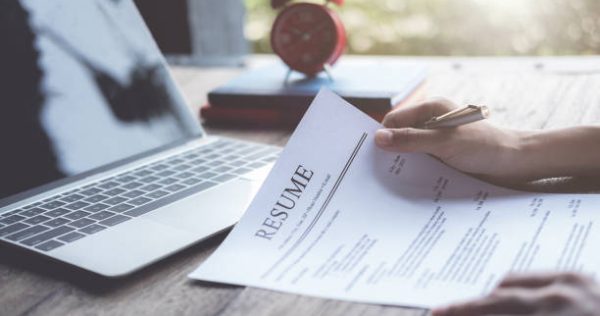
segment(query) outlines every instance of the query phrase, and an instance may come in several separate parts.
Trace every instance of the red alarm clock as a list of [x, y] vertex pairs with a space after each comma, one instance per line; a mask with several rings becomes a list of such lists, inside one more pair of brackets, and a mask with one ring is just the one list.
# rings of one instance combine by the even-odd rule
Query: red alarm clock
[[[346, 34], [342, 23], [338, 15], [327, 6], [328, 0], [324, 5], [303, 2], [291, 4], [286, 4], [291, 0], [271, 0], [271, 6], [275, 9], [282, 8], [273, 25], [271, 33], [271, 45], [273, 50], [291, 70], [299, 71], [309, 76], [314, 76], [335, 63], [345, 50], [346, 42]], [[343, 0], [331, 0], [338, 5], [343, 4]]]

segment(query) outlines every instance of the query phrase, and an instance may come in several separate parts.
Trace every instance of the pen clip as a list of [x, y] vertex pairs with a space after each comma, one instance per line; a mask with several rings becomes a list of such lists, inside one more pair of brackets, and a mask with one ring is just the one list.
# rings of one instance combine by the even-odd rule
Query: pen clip
[[431, 119], [423, 124], [424, 128], [454, 127], [462, 125], [486, 118], [489, 116], [489, 111], [486, 106], [468, 105], [468, 106], [454, 110], [439, 116], [431, 118]]
[[434, 117], [428, 122], [434, 122], [452, 118], [453, 117], [467, 114], [468, 113], [475, 111], [480, 111], [482, 107], [480, 106], [472, 105], [468, 105], [468, 106], [461, 108], [453, 110], [440, 116]]

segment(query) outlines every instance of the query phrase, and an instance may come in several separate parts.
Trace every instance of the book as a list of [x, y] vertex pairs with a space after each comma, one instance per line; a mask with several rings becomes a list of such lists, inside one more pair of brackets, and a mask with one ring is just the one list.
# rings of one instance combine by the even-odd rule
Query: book
[[278, 62], [259, 68], [249, 70], [222, 86], [208, 93], [208, 102], [212, 107], [253, 108], [286, 108], [295, 111], [306, 110], [314, 97], [322, 87], [327, 87], [360, 109], [370, 113], [378, 112], [385, 113], [412, 93], [426, 79], [426, 68], [422, 65], [393, 60], [377, 59], [362, 60], [358, 59], [344, 59], [331, 69], [331, 79], [324, 71], [311, 79], [297, 72], [292, 72], [287, 79], [288, 69], [283, 63]]
[[[247, 107], [243, 106], [235, 107], [218, 107], [210, 104], [206, 104], [200, 108], [200, 116], [207, 124], [233, 124], [251, 126], [276, 127], [295, 127], [302, 118], [307, 109], [303, 107]], [[399, 103], [384, 111], [381, 110], [361, 109], [367, 115], [380, 122], [390, 110], [424, 99], [424, 84], [421, 84]]]

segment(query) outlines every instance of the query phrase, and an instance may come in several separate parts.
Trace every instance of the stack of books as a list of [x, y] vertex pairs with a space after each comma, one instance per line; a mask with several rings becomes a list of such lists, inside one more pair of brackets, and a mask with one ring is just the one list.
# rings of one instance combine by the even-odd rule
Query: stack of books
[[299, 73], [292, 73], [288, 76], [288, 68], [279, 62], [260, 68], [248, 70], [228, 83], [208, 93], [208, 103], [201, 108], [200, 114], [205, 123], [214, 124], [237, 124], [265, 126], [296, 126], [319, 90], [323, 87], [327, 87], [364, 112], [379, 121], [392, 109], [422, 98], [422, 87], [426, 78], [426, 68], [420, 65], [388, 60], [342, 60], [331, 70], [330, 75], [323, 73], [310, 79]]

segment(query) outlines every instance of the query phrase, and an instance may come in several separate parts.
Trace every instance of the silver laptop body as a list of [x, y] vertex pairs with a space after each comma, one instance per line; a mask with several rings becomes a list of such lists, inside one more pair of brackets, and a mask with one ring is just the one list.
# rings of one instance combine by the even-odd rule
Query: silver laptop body
[[0, 142], [2, 146], [0, 200], [0, 241], [11, 246], [2, 247], [0, 251], [13, 251], [15, 247], [23, 248], [108, 277], [124, 276], [229, 227], [240, 218], [277, 157], [279, 148], [206, 135], [194, 118], [170, 76], [160, 53], [131, 1], [25, 0], [6, 2], [0, 16], [1, 26], [21, 30], [2, 57], [13, 58], [7, 72], [17, 83], [16, 88], [2, 93], [1, 98], [9, 101], [0, 112]]

